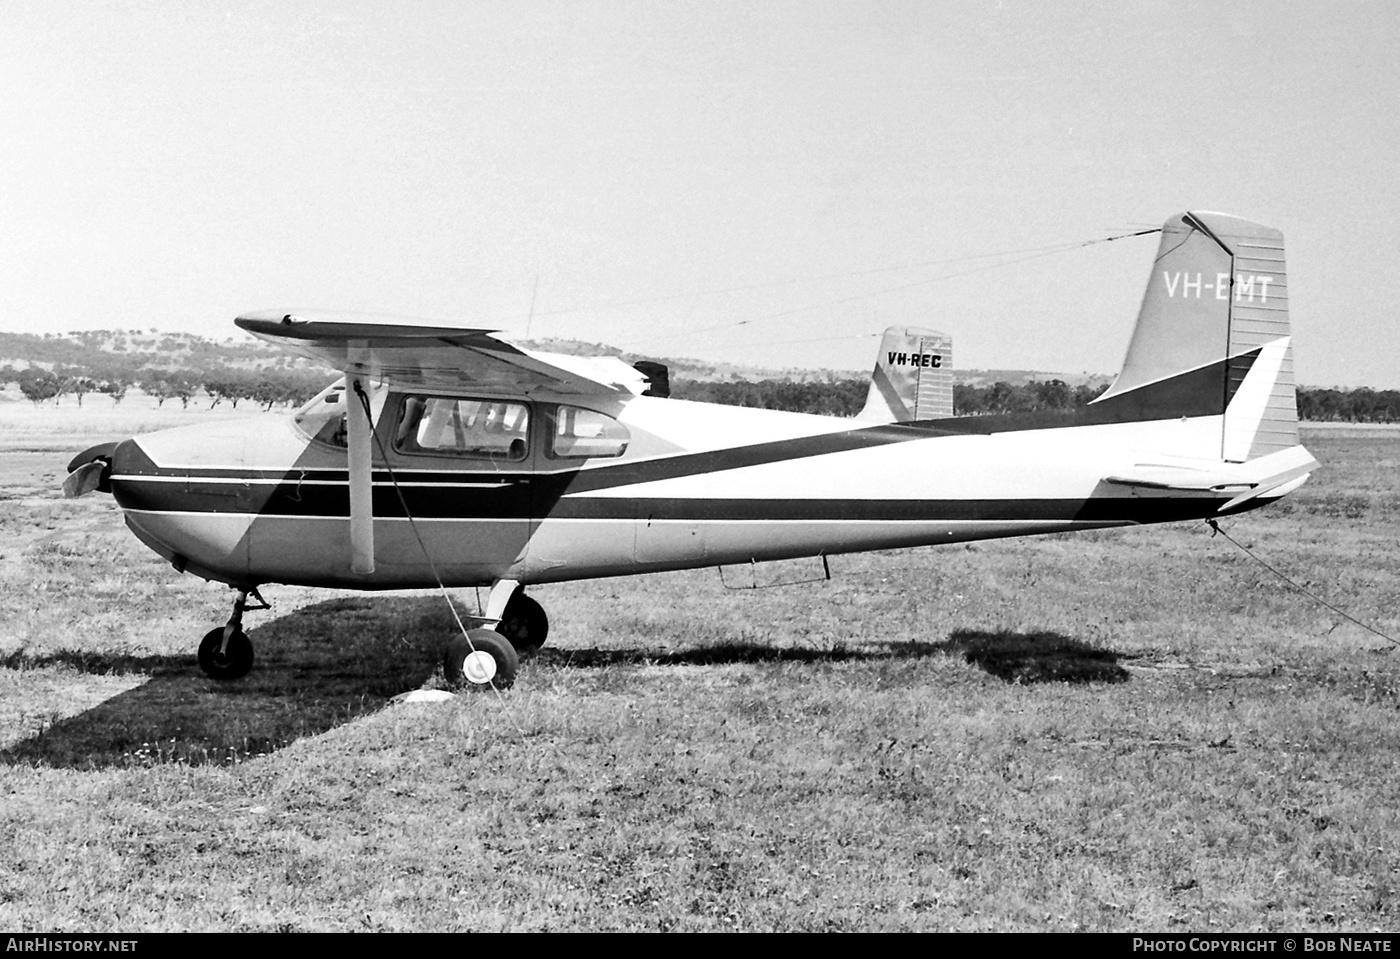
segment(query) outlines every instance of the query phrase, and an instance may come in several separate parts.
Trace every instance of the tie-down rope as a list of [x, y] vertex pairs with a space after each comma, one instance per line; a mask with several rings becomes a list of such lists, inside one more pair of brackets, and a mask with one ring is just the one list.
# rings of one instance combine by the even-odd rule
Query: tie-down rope
[[[358, 380], [354, 385], [354, 389], [361, 403], [375, 443], [413, 534], [429, 566], [441, 594], [446, 602], [463, 637], [467, 642], [472, 654], [478, 652], [465, 625], [418, 528], [377, 431], [373, 430], [373, 419], [369, 397]], [[512, 714], [499, 687], [489, 683], [518, 732], [523, 733], [523, 729]]]

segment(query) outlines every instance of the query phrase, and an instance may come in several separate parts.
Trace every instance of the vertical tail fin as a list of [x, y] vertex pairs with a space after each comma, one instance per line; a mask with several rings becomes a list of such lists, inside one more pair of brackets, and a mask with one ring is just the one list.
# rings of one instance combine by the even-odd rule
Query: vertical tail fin
[[1099, 414], [1113, 420], [1112, 411], [1131, 411], [1130, 419], [1163, 419], [1206, 416], [1221, 416], [1218, 455], [1223, 461], [1242, 462], [1299, 445], [1283, 237], [1281, 231], [1219, 213], [1186, 212], [1167, 220], [1122, 371], [1108, 391], [1095, 402]]
[[872, 375], [866, 402], [857, 419], [872, 423], [892, 423], [953, 417], [952, 341], [950, 337], [932, 331], [909, 327], [890, 327], [885, 331]]

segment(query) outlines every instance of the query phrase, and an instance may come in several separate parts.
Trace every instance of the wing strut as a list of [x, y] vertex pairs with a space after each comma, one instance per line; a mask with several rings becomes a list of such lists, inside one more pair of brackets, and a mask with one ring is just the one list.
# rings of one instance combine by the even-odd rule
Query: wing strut
[[349, 480], [351, 566], [353, 573], [365, 575], [375, 572], [374, 550], [372, 466], [372, 427], [368, 402], [349, 401], [350, 396], [366, 401], [368, 395], [364, 385], [366, 377], [352, 365], [346, 368], [348, 466]]

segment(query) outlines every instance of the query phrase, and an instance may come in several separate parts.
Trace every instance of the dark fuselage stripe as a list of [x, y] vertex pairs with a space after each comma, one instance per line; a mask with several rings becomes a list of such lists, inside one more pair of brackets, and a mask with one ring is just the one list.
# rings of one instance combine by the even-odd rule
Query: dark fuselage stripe
[[[929, 499], [592, 497], [569, 496], [534, 499], [528, 484], [495, 490], [410, 487], [375, 487], [373, 508], [376, 519], [404, 519], [400, 491], [413, 518], [424, 521], [475, 519], [524, 522], [548, 519], [669, 521], [863, 521], [872, 522], [1017, 521], [1154, 522], [1211, 515], [1222, 500], [1213, 496], [1070, 499], [1003, 498]], [[124, 479], [116, 486], [123, 508], [154, 512], [249, 514], [266, 517], [345, 518], [350, 514], [347, 485], [307, 487], [288, 484], [244, 488], [194, 483], [174, 497], [165, 485]]]
[[[973, 416], [868, 427], [645, 460], [595, 464], [586, 468], [542, 471], [527, 469], [423, 469], [399, 462], [393, 476], [382, 467], [371, 474], [374, 484], [390, 483], [395, 476], [404, 487], [420, 482], [445, 485], [533, 483], [547, 498], [769, 464], [907, 442], [959, 436], [1025, 432], [1221, 413], [1224, 391], [1202, 390], [1203, 383], [1223, 376], [1224, 361], [1077, 410], [1045, 413]], [[189, 492], [223, 496], [226, 509], [230, 493], [200, 490], [201, 480], [246, 481], [265, 490], [272, 482], [308, 490], [308, 484], [346, 483], [347, 470], [297, 467], [280, 470], [156, 466], [133, 442], [119, 447], [114, 481], [138, 481], [142, 475], [188, 480]], [[1229, 361], [1247, 367], [1259, 353], [1257, 349]], [[1186, 400], [1199, 397], [1193, 405]]]
[[[1207, 382], [1222, 383], [1226, 360], [1119, 395], [1082, 409], [1057, 413], [968, 417], [866, 427], [729, 448], [551, 472], [493, 469], [423, 469], [404, 462], [394, 475], [382, 468], [373, 471], [373, 513], [384, 518], [403, 517], [402, 494], [413, 517], [455, 519], [470, 518], [526, 520], [530, 518], [627, 519], [652, 517], [683, 520], [811, 519], [930, 520], [934, 519], [1148, 521], [1209, 515], [1214, 497], [978, 500], [681, 499], [579, 495], [646, 483], [778, 463], [892, 444], [970, 434], [987, 434], [1145, 421], [1185, 415], [1214, 415], [1224, 410], [1224, 389], [1205, 390]], [[135, 441], [125, 441], [113, 451], [112, 489], [122, 507], [139, 510], [339, 517], [349, 514], [346, 470], [293, 467], [281, 470], [157, 466]], [[1259, 353], [1257, 349], [1227, 362], [1247, 367]]]

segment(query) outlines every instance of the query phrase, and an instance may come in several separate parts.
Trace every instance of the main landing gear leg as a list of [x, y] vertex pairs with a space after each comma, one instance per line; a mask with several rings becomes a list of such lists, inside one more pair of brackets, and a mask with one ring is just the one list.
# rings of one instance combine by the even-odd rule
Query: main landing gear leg
[[485, 615], [488, 620], [496, 619], [495, 630], [507, 638], [520, 656], [525, 657], [536, 652], [544, 645], [549, 629], [548, 619], [540, 604], [525, 594], [515, 581], [501, 580], [493, 586], [487, 604]]
[[464, 681], [477, 685], [492, 685], [499, 689], [510, 686], [515, 678], [520, 658], [537, 650], [543, 643], [548, 630], [548, 622], [540, 605], [519, 591], [519, 582], [514, 580], [500, 580], [493, 584], [481, 617], [494, 625], [494, 629], [478, 628], [449, 643], [444, 658], [444, 675], [449, 683], [459, 684]]
[[[232, 614], [226, 625], [212, 630], [201, 641], [198, 651], [198, 660], [201, 670], [213, 680], [232, 680], [244, 677], [251, 670], [254, 660], [253, 645], [242, 628], [242, 616], [245, 611], [270, 609], [255, 587], [246, 590], [240, 589], [234, 603]], [[251, 595], [259, 605], [250, 605], [247, 598]]]

